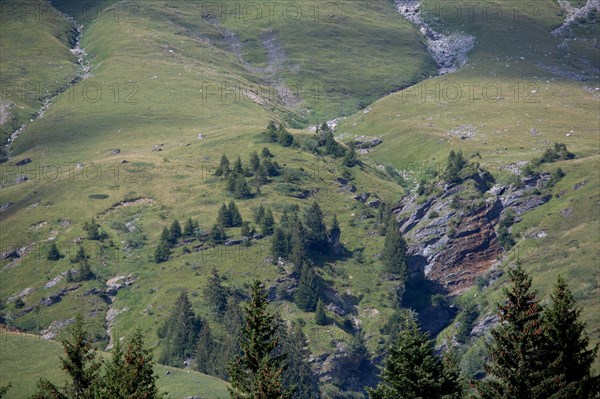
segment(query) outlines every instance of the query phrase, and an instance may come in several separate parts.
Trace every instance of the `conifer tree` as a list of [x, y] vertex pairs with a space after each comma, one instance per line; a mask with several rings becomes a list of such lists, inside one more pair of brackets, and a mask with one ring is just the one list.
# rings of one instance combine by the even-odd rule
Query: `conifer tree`
[[255, 232], [254, 228], [251, 227], [250, 222], [246, 221], [245, 220], [242, 224], [241, 228], [240, 233], [243, 237], [250, 239], [252, 238]]
[[147, 349], [144, 344], [143, 336], [139, 327], [127, 339], [124, 350], [124, 352], [118, 340], [113, 350], [111, 363], [108, 363], [105, 375], [102, 379], [102, 385], [100, 389], [99, 399], [156, 399], [165, 397], [165, 394], [160, 394], [156, 384], [157, 377], [154, 372], [153, 367], [153, 360], [151, 350]]
[[182, 231], [181, 226], [178, 220], [176, 218], [172, 223], [169, 231], [170, 237], [170, 242], [173, 246], [182, 235]]
[[70, 338], [60, 340], [66, 356], [60, 358], [62, 368], [70, 378], [64, 387], [58, 387], [48, 381], [43, 379], [38, 382], [38, 388], [36, 393], [31, 397], [34, 399], [52, 398], [67, 399], [94, 399], [96, 391], [102, 363], [96, 360], [96, 355], [84, 324], [84, 320], [81, 315], [77, 315], [73, 324], [70, 328]]
[[82, 228], [86, 231], [87, 235], [88, 240], [101, 240], [102, 238], [102, 234], [100, 231], [100, 225], [96, 222], [95, 218], [92, 218], [89, 222], [85, 222]]
[[547, 355], [548, 360], [548, 374], [544, 385], [548, 388], [552, 399], [564, 398], [583, 399], [594, 398], [594, 393], [600, 392], [599, 377], [592, 375], [591, 368], [597, 355], [598, 345], [589, 350], [589, 340], [585, 332], [585, 324], [580, 319], [581, 309], [577, 308], [572, 294], [563, 278], [559, 276], [551, 296], [551, 305], [544, 311], [543, 326], [549, 342], [549, 347]]
[[289, 250], [288, 260], [293, 263], [294, 267], [293, 271], [298, 274], [302, 272], [301, 271], [307, 260], [307, 256], [305, 248], [306, 245], [304, 239], [304, 231], [300, 222], [298, 220], [290, 229], [291, 231], [289, 235], [289, 242], [288, 246]]
[[212, 336], [212, 332], [208, 323], [205, 322], [199, 336], [194, 355], [195, 356], [196, 368], [199, 372], [211, 375], [216, 375], [216, 370], [215, 357], [217, 346]]
[[329, 319], [327, 316], [323, 302], [319, 299], [316, 309], [314, 318], [317, 325], [323, 326], [329, 324]]
[[261, 204], [257, 210], [254, 216], [254, 220], [256, 224], [261, 225], [262, 223], [263, 218], [265, 214], [265, 209], [263, 205]]
[[[308, 341], [301, 327], [298, 323], [293, 323], [290, 329], [281, 335], [281, 353], [286, 354], [285, 363], [285, 367], [283, 373], [283, 386], [288, 389], [294, 391], [290, 399], [318, 399], [321, 397], [317, 380], [315, 374], [312, 370], [309, 363], [310, 355], [310, 351], [308, 348]], [[288, 329], [285, 326], [281, 329]]]
[[349, 147], [345, 154], [342, 162], [344, 166], [351, 168], [357, 165], [358, 161], [357, 155], [356, 153], [354, 141], [350, 141]]
[[160, 240], [154, 254], [154, 262], [159, 263], [164, 262], [168, 260], [170, 255], [170, 245], [171, 237], [169, 229], [165, 227], [162, 232]]
[[243, 165], [240, 157], [238, 156], [235, 162], [234, 163], [232, 170], [233, 173], [241, 175], [243, 174]]
[[446, 372], [442, 361], [435, 356], [433, 344], [426, 333], [420, 329], [412, 313], [406, 313], [402, 322], [401, 329], [393, 346], [389, 349], [381, 375], [381, 381], [375, 389], [368, 388], [370, 399], [461, 399], [462, 389], [453, 372]]
[[244, 308], [244, 323], [239, 341], [241, 352], [229, 365], [229, 372], [231, 385], [228, 389], [232, 399], [246, 399], [250, 398], [273, 399], [288, 399], [292, 393], [283, 388], [281, 374], [283, 370], [284, 357], [272, 355], [278, 345], [277, 336], [277, 327], [274, 321], [274, 316], [267, 311], [267, 296], [263, 286], [259, 281], [254, 281], [252, 288], [252, 293], [250, 301]]
[[227, 211], [229, 215], [231, 221], [230, 226], [233, 227], [238, 227], [242, 226], [243, 220], [241, 215], [234, 201], [231, 201], [228, 206]]
[[267, 209], [265, 212], [263, 217], [260, 223], [261, 225], [261, 231], [264, 236], [268, 236], [273, 234], [274, 230], [275, 221], [271, 209]]
[[273, 155], [267, 147], [264, 147], [261, 152], [261, 156], [264, 158], [272, 158], [273, 156]]
[[384, 246], [381, 256], [384, 268], [384, 272], [398, 275], [405, 279], [406, 271], [406, 243], [401, 233], [396, 219], [392, 217], [389, 219], [386, 231]]
[[274, 232], [271, 243], [271, 251], [273, 263], [276, 263], [280, 258], [285, 259], [287, 258], [289, 250], [288, 249], [288, 241], [285, 232], [280, 227], [276, 227]]
[[250, 155], [250, 169], [254, 172], [256, 172], [258, 169], [260, 165], [260, 159], [256, 151], [253, 151]]
[[159, 328], [158, 335], [164, 342], [162, 351], [160, 355], [159, 362], [163, 364], [182, 367], [183, 361], [188, 359], [192, 355], [202, 323], [195, 315], [186, 292], [184, 290], [178, 298], [173, 309], [163, 325]]
[[91, 280], [95, 278], [95, 275], [92, 270], [87, 259], [83, 259], [85, 260], [81, 261], [78, 269], [77, 278], [78, 281], [84, 281]]
[[320, 295], [320, 283], [318, 277], [312, 267], [305, 264], [304, 265], [301, 272], [297, 290], [295, 291], [294, 301], [301, 310], [309, 312], [315, 311]]
[[215, 224], [211, 230], [210, 235], [210, 241], [215, 245], [221, 244], [225, 242], [227, 240], [227, 236], [225, 231], [223, 227], [219, 224]]
[[333, 254], [339, 254], [341, 251], [341, 242], [340, 244], [341, 236], [341, 232], [337, 218], [338, 217], [334, 214], [331, 227], [329, 231], [329, 235], [328, 239], [330, 248]]
[[57, 246], [55, 242], [52, 242], [49, 246], [49, 248], [47, 254], [47, 259], [51, 261], [56, 261], [60, 260], [63, 256], [59, 251]]
[[306, 242], [309, 248], [320, 252], [324, 252], [328, 249], [327, 230], [323, 218], [323, 214], [319, 205], [315, 200], [309, 207], [304, 214], [303, 225], [306, 231]]
[[187, 238], [190, 238], [195, 236], [196, 230], [196, 226], [194, 222], [191, 218], [188, 218], [184, 226], [183, 232], [183, 236]]
[[239, 175], [235, 175], [233, 193], [236, 198], [241, 199], [249, 198], [251, 195], [250, 189], [245, 178], [242, 174], [237, 174]]
[[72, 263], [78, 263], [88, 259], [88, 257], [83, 246], [84, 245], [78, 245], [78, 249], [76, 254], [71, 260]]
[[494, 340], [488, 347], [491, 359], [485, 367], [488, 377], [476, 385], [481, 399], [502, 399], [517, 398], [548, 399], [547, 388], [542, 384], [548, 365], [548, 341], [544, 334], [542, 323], [541, 307], [538, 302], [535, 291], [531, 290], [531, 279], [519, 264], [508, 272], [511, 284], [509, 288], [503, 290], [508, 301], [498, 305], [500, 324], [490, 332]]
[[204, 290], [204, 296], [209, 305], [211, 306], [217, 315], [223, 315], [227, 306], [228, 291], [222, 284], [225, 280], [219, 273], [217, 269], [213, 267], [211, 274], [207, 281], [207, 284]]
[[274, 121], [270, 121], [267, 127], [266, 134], [267, 134], [267, 138], [269, 142], [273, 143], [277, 141], [277, 128]]
[[226, 155], [222, 155], [219, 166], [215, 169], [214, 175], [220, 177], [228, 177], [230, 173], [230, 163]]
[[216, 223], [220, 226], [224, 228], [231, 227], [232, 225], [232, 220], [231, 215], [226, 205], [223, 203], [218, 212], [217, 219]]

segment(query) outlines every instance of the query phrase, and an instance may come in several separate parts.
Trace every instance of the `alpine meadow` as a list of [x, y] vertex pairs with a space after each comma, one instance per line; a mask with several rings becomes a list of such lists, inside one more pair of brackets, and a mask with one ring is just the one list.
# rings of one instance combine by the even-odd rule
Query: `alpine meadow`
[[600, 0], [0, 0], [0, 399], [600, 399]]

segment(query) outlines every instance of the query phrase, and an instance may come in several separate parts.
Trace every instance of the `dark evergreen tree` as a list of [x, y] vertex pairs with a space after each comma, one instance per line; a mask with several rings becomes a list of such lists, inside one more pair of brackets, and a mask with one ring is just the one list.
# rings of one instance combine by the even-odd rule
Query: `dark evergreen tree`
[[233, 193], [236, 198], [241, 199], [246, 199], [251, 197], [250, 189], [244, 176], [240, 174], [235, 176], [234, 182], [234, 186]]
[[281, 228], [277, 227], [274, 232], [271, 243], [271, 251], [273, 263], [276, 263], [280, 258], [285, 259], [288, 257], [288, 251], [289, 253], [288, 245], [288, 241], [287, 237], [285, 233]]
[[267, 137], [267, 140], [271, 143], [273, 143], [277, 141], [277, 128], [274, 121], [270, 121], [267, 127], [266, 133]]
[[142, 333], [138, 327], [127, 340], [124, 352], [118, 340], [113, 350], [111, 363], [108, 363], [106, 371], [101, 383], [99, 399], [156, 399], [165, 397], [165, 394], [160, 394], [156, 384], [157, 377], [154, 372], [153, 367], [153, 359], [151, 351], [145, 347]]
[[95, 278], [95, 275], [92, 270], [87, 259], [82, 261], [81, 261], [78, 269], [77, 276], [77, 280], [80, 281], [86, 281], [91, 280]]
[[380, 377], [381, 381], [375, 389], [368, 388], [370, 399], [460, 399], [462, 395], [462, 386], [452, 370], [445, 371], [443, 362], [435, 356], [433, 344], [426, 333], [420, 329], [412, 313], [407, 313], [403, 321], [395, 343], [389, 350]]
[[451, 150], [448, 157], [447, 162], [446, 168], [444, 174], [445, 179], [449, 182], [460, 182], [460, 173], [467, 163], [461, 151], [455, 152]]
[[251, 228], [250, 222], [246, 221], [245, 220], [242, 224], [240, 232], [241, 236], [250, 239], [254, 236], [255, 230], [252, 226]]
[[229, 214], [231, 222], [231, 227], [238, 227], [242, 226], [243, 220], [241, 215], [234, 201], [231, 201], [228, 206], [227, 211]]
[[207, 302], [213, 309], [217, 315], [223, 315], [227, 307], [228, 289], [221, 284], [226, 280], [219, 274], [217, 269], [213, 267], [210, 278], [209, 276], [206, 286], [203, 293]]
[[275, 157], [273, 155], [267, 147], [264, 147], [261, 152], [261, 157], [264, 158], [271, 158]]
[[273, 234], [274, 230], [275, 222], [272, 211], [269, 209], [267, 209], [264, 214], [260, 223], [261, 227], [261, 231], [264, 236], [269, 236]]
[[320, 395], [317, 378], [311, 368], [309, 361], [311, 355], [308, 346], [307, 338], [303, 332], [301, 326], [297, 323], [293, 323], [289, 332], [284, 335], [281, 340], [281, 352], [286, 355], [286, 366], [284, 369], [282, 377], [283, 386], [288, 389], [293, 391], [292, 399], [320, 399]]
[[309, 248], [323, 253], [327, 251], [328, 245], [327, 230], [323, 218], [323, 214], [319, 204], [315, 201], [309, 206], [304, 215], [303, 224], [306, 235], [306, 243]]
[[331, 227], [329, 230], [328, 238], [329, 244], [330, 249], [333, 254], [339, 254], [341, 251], [341, 232], [337, 218], [338, 217], [334, 214]]
[[103, 238], [103, 234], [100, 231], [100, 225], [96, 222], [95, 218], [92, 218], [89, 222], [85, 222], [83, 226], [84, 231], [85, 230], [87, 234], [87, 238], [90, 240], [100, 240]]
[[0, 399], [2, 399], [6, 394], [12, 386], [11, 382], [6, 385], [0, 386]]
[[288, 146], [292, 145], [294, 140], [293, 135], [288, 132], [283, 125], [280, 125], [277, 131], [277, 140], [280, 144], [284, 146]]
[[70, 399], [94, 399], [97, 388], [100, 372], [101, 362], [96, 360], [96, 355], [85, 327], [84, 320], [81, 315], [77, 315], [73, 324], [70, 328], [70, 339], [62, 339], [61, 342], [66, 356], [60, 358], [61, 364], [61, 368], [69, 375], [69, 380], [65, 386], [60, 388], [46, 380], [39, 380], [37, 392], [31, 397], [35, 399], [49, 398]]
[[170, 241], [171, 245], [174, 245], [182, 236], [182, 231], [181, 226], [177, 219], [175, 219], [172, 223], [169, 231], [170, 237]]
[[300, 222], [296, 221], [293, 226], [291, 226], [289, 235], [288, 252], [289, 250], [288, 260], [293, 263], [294, 267], [293, 271], [299, 274], [306, 263], [308, 259], [305, 248], [306, 244], [304, 238], [304, 230]]
[[210, 241], [215, 245], [222, 244], [227, 240], [227, 236], [225, 231], [223, 227], [219, 224], [215, 224], [212, 229], [210, 233]]
[[326, 313], [325, 308], [323, 303], [319, 298], [316, 308], [314, 320], [317, 325], [324, 326], [329, 324], [329, 319]]
[[406, 243], [400, 231], [400, 228], [396, 219], [393, 217], [389, 219], [386, 229], [386, 233], [383, 250], [381, 256], [385, 273], [395, 274], [405, 278], [407, 270], [406, 259]]
[[351, 168], [357, 165], [358, 163], [358, 158], [356, 153], [354, 141], [350, 141], [349, 147], [345, 154], [342, 162], [344, 166]]
[[215, 173], [214, 171], [215, 176], [224, 177], [228, 177], [230, 173], [231, 169], [230, 168], [230, 163], [226, 155], [222, 155], [219, 166], [216, 168]]
[[313, 268], [305, 264], [301, 271], [298, 287], [295, 293], [294, 301], [299, 308], [304, 311], [309, 312], [315, 311], [320, 295], [320, 281]]
[[256, 151], [253, 151], [250, 155], [250, 169], [254, 172], [256, 172], [258, 169], [260, 165], [260, 159]]
[[194, 222], [191, 218], [188, 218], [185, 224], [183, 231], [183, 236], [187, 238], [190, 238], [195, 237], [196, 233], [196, 226]]
[[78, 263], [88, 259], [88, 257], [83, 246], [84, 245], [78, 245], [77, 253], [76, 254], [71, 260], [72, 263]]
[[243, 164], [239, 155], [234, 163], [232, 170], [235, 174], [243, 175], [243, 169], [244, 171]]
[[600, 392], [599, 377], [592, 375], [591, 370], [598, 351], [598, 345], [589, 350], [589, 340], [585, 332], [585, 324], [580, 319], [581, 309], [577, 308], [575, 301], [571, 292], [563, 278], [559, 276], [551, 296], [552, 304], [544, 311], [543, 326], [550, 345], [547, 356], [551, 360], [547, 363], [548, 373], [544, 384], [552, 395], [547, 396], [552, 399], [572, 398], [577, 399], [590, 399], [595, 397], [596, 393]]
[[208, 323], [205, 322], [199, 336], [194, 355], [195, 356], [196, 368], [199, 372], [206, 374], [213, 375], [217, 375], [216, 360], [216, 356], [217, 352], [215, 350], [218, 346], [212, 336], [212, 332]]
[[256, 211], [254, 216], [254, 220], [256, 224], [261, 225], [262, 223], [263, 218], [265, 214], [265, 209], [262, 203]]
[[476, 385], [481, 399], [504, 399], [515, 398], [548, 399], [547, 388], [542, 384], [548, 365], [548, 341], [545, 336], [542, 327], [541, 307], [538, 302], [535, 291], [531, 290], [531, 279], [519, 265], [508, 272], [511, 283], [510, 288], [503, 289], [507, 300], [498, 306], [500, 321], [499, 325], [490, 332], [494, 340], [488, 347], [491, 358], [485, 367], [488, 377]]
[[59, 251], [55, 242], [52, 242], [49, 246], [47, 253], [47, 259], [51, 261], [56, 261], [60, 260], [63, 256]]
[[195, 315], [186, 292], [182, 292], [178, 298], [172, 311], [164, 323], [159, 329], [158, 334], [163, 343], [163, 348], [158, 361], [162, 364], [181, 367], [184, 361], [188, 359], [192, 356], [196, 342], [202, 323]]
[[217, 219], [216, 223], [220, 226], [224, 228], [231, 227], [232, 225], [232, 220], [231, 215], [226, 205], [223, 203], [218, 212]]
[[282, 388], [283, 356], [274, 356], [273, 354], [278, 345], [276, 337], [277, 333], [277, 327], [274, 321], [274, 316], [267, 311], [267, 296], [263, 286], [259, 281], [254, 281], [252, 288], [252, 295], [250, 301], [244, 308], [244, 323], [239, 341], [241, 352], [229, 365], [229, 371], [231, 386], [228, 388], [232, 399], [260, 398], [265, 399], [288, 399], [292, 393]]
[[154, 254], [154, 261], [157, 263], [166, 262], [169, 258], [171, 253], [170, 249], [171, 245], [171, 235], [169, 230], [165, 227], [162, 232], [160, 240]]

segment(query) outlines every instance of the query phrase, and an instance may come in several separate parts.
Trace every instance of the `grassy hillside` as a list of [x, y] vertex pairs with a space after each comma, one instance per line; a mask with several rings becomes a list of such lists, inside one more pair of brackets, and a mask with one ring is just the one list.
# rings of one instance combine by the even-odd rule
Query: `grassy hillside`
[[[35, 389], [35, 379], [44, 378], [58, 385], [63, 384], [66, 379], [66, 374], [61, 370], [59, 357], [64, 355], [62, 345], [53, 341], [48, 341], [35, 335], [9, 332], [5, 330], [0, 330], [0, 351], [2, 355], [2, 362], [0, 362], [0, 370], [3, 385], [11, 381], [12, 387], [8, 392], [6, 398], [11, 399], [24, 398], [33, 393]], [[162, 392], [167, 392], [170, 398], [182, 398], [188, 396], [198, 396], [211, 399], [223, 398], [227, 397], [226, 383], [215, 378], [195, 372], [159, 365], [155, 366], [155, 372], [158, 377], [157, 385]], [[110, 359], [107, 353], [99, 352], [103, 358]], [[32, 378], [22, 378], [27, 375]]]
[[[356, 187], [356, 194], [372, 193], [394, 206], [407, 191], [382, 171], [381, 164], [403, 171], [410, 187], [418, 183], [420, 164], [443, 166], [449, 150], [458, 149], [490, 170], [502, 184], [511, 181], [513, 175], [505, 166], [535, 158], [556, 141], [566, 143], [577, 159], [557, 163], [567, 174], [552, 190], [553, 200], [526, 215], [512, 228], [519, 242], [502, 263], [505, 268], [519, 254], [544, 299], [558, 272], [563, 274], [575, 292], [594, 342], [600, 341], [600, 321], [598, 317], [599, 201], [598, 74], [600, 51], [592, 42], [599, 23], [580, 24], [574, 31], [578, 40], [564, 40], [549, 33], [563, 22], [564, 14], [553, 0], [540, 0], [533, 11], [506, 0], [496, 2], [504, 9], [500, 18], [479, 10], [471, 17], [449, 18], [437, 2], [424, 0], [425, 18], [440, 32], [462, 31], [477, 38], [466, 66], [454, 74], [430, 78], [436, 71], [422, 35], [396, 12], [392, 1], [343, 2], [330, 9], [301, 0], [302, 16], [298, 22], [291, 9], [268, 16], [269, 2], [256, 2], [263, 10], [262, 18], [240, 17], [190, 1], [144, 1], [129, 9], [124, 2], [99, 1], [92, 4], [101, 12], [92, 18], [71, 0], [54, 3], [85, 26], [81, 46], [87, 51], [92, 76], [75, 84], [55, 100], [43, 118], [30, 123], [11, 148], [15, 158], [1, 166], [0, 213], [0, 253], [21, 249], [21, 259], [0, 259], [0, 293], [8, 323], [39, 333], [56, 320], [65, 320], [80, 312], [87, 316], [99, 345], [108, 344], [106, 312], [119, 312], [112, 325], [113, 337], [123, 336], [139, 324], [153, 348], [159, 341], [156, 332], [182, 289], [189, 291], [195, 312], [215, 324], [217, 337], [222, 334], [202, 294], [212, 266], [227, 278], [226, 285], [244, 290], [255, 277], [273, 285], [287, 271], [268, 262], [270, 239], [254, 240], [249, 247], [235, 246], [196, 251], [197, 242], [175, 248], [171, 261], [156, 265], [152, 258], [163, 227], [192, 218], [209, 231], [222, 203], [233, 200], [214, 171], [222, 154], [248, 162], [250, 153], [268, 147], [279, 164], [297, 173], [295, 182], [276, 177], [251, 199], [236, 201], [244, 220], [251, 220], [259, 205], [269, 206], [277, 219], [294, 204], [303, 210], [314, 199], [321, 203], [328, 226], [336, 213], [342, 230], [342, 245], [355, 257], [318, 259], [318, 272], [332, 290], [344, 296], [357, 307], [334, 325], [317, 327], [311, 313], [303, 313], [290, 301], [274, 301], [272, 307], [288, 320], [302, 319], [314, 355], [332, 352], [338, 342], [350, 339], [342, 323], [360, 323], [372, 352], [383, 346], [381, 329], [392, 312], [394, 281], [383, 281], [379, 256], [383, 243], [375, 228], [375, 210], [341, 189], [337, 179], [345, 175]], [[66, 19], [54, 24], [34, 24], [28, 29], [13, 19], [2, 25], [2, 80], [68, 81], [79, 69], [68, 49], [71, 25]], [[341, 143], [362, 135], [381, 137], [384, 142], [360, 157], [364, 165], [348, 169], [330, 157], [318, 157], [303, 149], [268, 143], [263, 132], [270, 119], [287, 123], [298, 140], [311, 140], [315, 135], [302, 129], [308, 124], [345, 115], [336, 133]], [[85, 248], [97, 279], [81, 283], [53, 280], [74, 266], [69, 260], [80, 241]], [[463, 298], [480, 304], [482, 318], [500, 298], [500, 282], [487, 289], [472, 288]], [[119, 291], [111, 305], [97, 294], [115, 276], [131, 276], [135, 282]], [[86, 239], [82, 224], [95, 217], [110, 238], [103, 243]], [[26, 74], [14, 60], [29, 55], [25, 41], [45, 49], [25, 61]], [[48, 261], [45, 254], [52, 241], [66, 257], [58, 261]], [[41, 374], [40, 370], [18, 380], [24, 393]], [[42, 343], [58, 351], [53, 343], [29, 341], [18, 350], [33, 352]], [[40, 105], [39, 99], [21, 105], [26, 120]], [[189, 380], [165, 389], [183, 396]], [[18, 374], [3, 357], [0, 365], [8, 377]], [[62, 291], [61, 300], [47, 307], [42, 300]], [[479, 342], [464, 358], [480, 361]], [[424, 79], [421, 83], [372, 103], [376, 98]], [[21, 361], [51, 362], [53, 357], [32, 355]], [[24, 291], [25, 308], [17, 308], [13, 298]], [[162, 385], [183, 374], [179, 370], [166, 379], [160, 371]], [[13, 163], [27, 157], [33, 162], [19, 168]], [[231, 228], [227, 236], [240, 237], [240, 228]], [[439, 338], [448, 337], [456, 326], [450, 326]], [[52, 61], [63, 68], [44, 68]], [[11, 337], [2, 344], [18, 346]], [[24, 173], [29, 180], [16, 183]]]

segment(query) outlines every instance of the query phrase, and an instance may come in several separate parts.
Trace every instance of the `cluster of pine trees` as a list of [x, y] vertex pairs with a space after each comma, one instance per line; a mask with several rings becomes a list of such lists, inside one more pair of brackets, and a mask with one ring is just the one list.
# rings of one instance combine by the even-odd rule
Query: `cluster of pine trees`
[[261, 186], [267, 184], [271, 177], [279, 176], [282, 172], [282, 168], [277, 162], [272, 160], [274, 156], [266, 146], [262, 151], [260, 155], [255, 151], [250, 154], [250, 158], [248, 164], [244, 164], [239, 156], [232, 166], [226, 155], [222, 155], [219, 165], [215, 170], [214, 175], [223, 179], [226, 183], [227, 191], [233, 195], [236, 199], [245, 199], [250, 198], [254, 195], [251, 190], [247, 179], [253, 177], [257, 191]]
[[58, 386], [45, 379], [39, 380], [36, 392], [29, 398], [34, 399], [156, 399], [165, 397], [156, 386], [157, 377], [153, 370], [153, 358], [150, 350], [145, 347], [142, 333], [138, 328], [121, 344], [118, 339], [112, 351], [111, 361], [105, 362], [98, 358], [84, 324], [82, 316], [78, 315], [71, 329], [70, 339], [61, 340], [65, 354], [61, 359], [61, 367], [68, 375], [68, 380], [64, 386]]
[[164, 227], [157, 247], [154, 254], [154, 261], [157, 263], [166, 262], [170, 257], [172, 248], [175, 247], [180, 240], [187, 240], [201, 238], [203, 232], [200, 228], [198, 222], [188, 218], [183, 229], [182, 229], [181, 225], [177, 219], [174, 220], [169, 228]]

